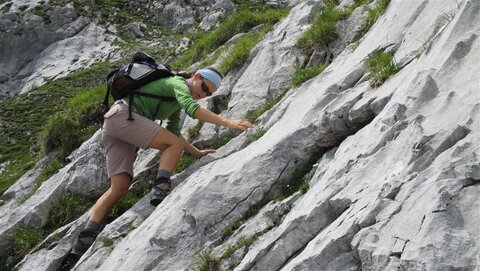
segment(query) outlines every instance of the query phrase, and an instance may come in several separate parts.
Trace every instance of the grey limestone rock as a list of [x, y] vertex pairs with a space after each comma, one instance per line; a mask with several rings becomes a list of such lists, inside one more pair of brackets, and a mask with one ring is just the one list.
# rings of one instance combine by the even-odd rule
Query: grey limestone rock
[[[480, 117], [479, 75], [477, 69], [480, 52], [480, 4], [473, 0], [460, 1], [447, 24], [442, 9], [449, 1], [391, 1], [386, 11], [356, 46], [347, 46], [322, 74], [287, 92], [284, 98], [256, 122], [257, 126], [238, 135], [215, 153], [202, 158], [172, 179], [176, 188], [156, 209], [148, 205], [148, 195], [141, 199], [130, 210], [105, 227], [100, 236], [112, 239], [113, 246], [107, 246], [99, 238], [72, 270], [192, 270], [201, 251], [212, 250], [215, 256], [222, 255], [242, 237], [255, 235], [256, 239], [222, 259], [219, 267], [224, 270], [235, 264], [235, 270], [478, 270], [480, 250], [479, 203], [480, 163], [479, 159]], [[256, 49], [243, 68], [230, 78], [219, 94], [232, 96], [225, 116], [241, 118], [247, 109], [256, 107], [267, 98], [280, 92], [291, 77], [299, 57], [290, 51], [301, 31], [308, 26], [308, 16], [314, 6], [302, 1], [289, 14]], [[81, 175], [97, 176], [84, 182], [92, 183], [100, 192], [103, 188], [100, 153], [94, 155], [85, 150], [99, 138], [98, 134], [75, 155], [72, 163], [48, 181], [31, 200], [16, 208], [9, 219], [0, 218], [0, 240], [8, 240], [13, 226], [42, 221], [45, 213], [30, 211], [36, 201], [46, 209], [51, 200], [40, 201], [46, 195], [60, 195], [59, 186], [79, 192], [91, 192], [92, 187], [83, 189], [73, 184]], [[364, 60], [378, 47], [391, 50], [403, 68], [377, 88], [369, 87], [363, 68]], [[283, 185], [287, 185], [295, 171], [304, 166], [314, 153], [321, 156], [309, 174], [309, 190], [281, 202], [272, 202], [261, 208], [258, 213], [236, 227], [235, 223], [249, 214], [250, 208], [271, 197], [278, 195]], [[26, 257], [19, 267], [38, 266], [38, 270], [49, 270], [66, 254], [82, 222], [83, 217], [70, 225], [65, 236], [49, 250], [43, 248]], [[155, 170], [156, 151], [141, 152], [135, 165], [139, 182]], [[267, 130], [262, 137], [247, 145], [248, 138], [261, 129]], [[412, 34], [428, 43], [414, 42]], [[184, 130], [193, 123], [187, 119]], [[223, 237], [234, 228], [230, 238]], [[94, 160], [95, 166], [82, 161]]]

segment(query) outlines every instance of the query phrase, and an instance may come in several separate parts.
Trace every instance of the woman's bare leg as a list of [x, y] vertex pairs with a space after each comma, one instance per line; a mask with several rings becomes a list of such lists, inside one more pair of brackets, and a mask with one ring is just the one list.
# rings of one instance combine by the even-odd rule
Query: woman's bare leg
[[111, 177], [111, 185], [109, 189], [100, 197], [92, 208], [92, 211], [89, 220], [96, 222], [98, 224], [100, 224], [108, 214], [116, 203], [126, 196], [131, 182], [131, 176], [127, 173], [122, 173]]
[[177, 162], [181, 156], [184, 149], [184, 145], [180, 138], [166, 129], [161, 129], [150, 143], [148, 147], [159, 149], [163, 151], [161, 157], [160, 156], [159, 170], [164, 170], [168, 171], [172, 173], [175, 167]]

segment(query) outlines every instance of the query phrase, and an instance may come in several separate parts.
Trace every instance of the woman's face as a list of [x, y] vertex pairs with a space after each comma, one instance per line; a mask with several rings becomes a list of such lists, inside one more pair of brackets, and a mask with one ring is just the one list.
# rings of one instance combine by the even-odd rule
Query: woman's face
[[193, 99], [198, 100], [206, 97], [211, 95], [217, 90], [215, 85], [210, 81], [208, 79], [204, 79], [199, 73], [197, 73], [193, 76], [190, 90], [191, 96], [192, 94]]

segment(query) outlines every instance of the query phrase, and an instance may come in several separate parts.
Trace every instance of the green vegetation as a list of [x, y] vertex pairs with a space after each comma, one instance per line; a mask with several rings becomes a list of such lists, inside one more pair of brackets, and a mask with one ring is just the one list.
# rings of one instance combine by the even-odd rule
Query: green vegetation
[[194, 270], [197, 271], [211, 271], [218, 270], [220, 259], [214, 256], [212, 252], [212, 251], [207, 249], [203, 251], [197, 256], [196, 260], [196, 264]]
[[301, 194], [305, 194], [309, 189], [310, 188], [310, 184], [306, 181], [304, 180], [301, 184], [299, 188], [299, 190]]
[[276, 200], [279, 201], [284, 200], [297, 191], [304, 193], [308, 190], [309, 186], [308, 182], [304, 178], [305, 175], [312, 170], [314, 164], [322, 157], [324, 153], [323, 149], [313, 153], [305, 164], [301, 167], [295, 170], [291, 177], [289, 182], [282, 185], [281, 191], [279, 195], [277, 196]]
[[113, 221], [124, 213], [132, 207], [143, 197], [150, 192], [150, 189], [146, 188], [142, 190], [133, 192], [134, 191], [131, 191], [123, 198], [116, 204], [114, 206], [111, 211], [108, 215], [105, 220], [108, 224], [109, 223]]
[[[171, 65], [180, 69], [185, 69], [192, 64], [200, 60], [208, 55], [224, 44], [236, 34], [248, 32], [254, 27], [262, 24], [273, 25], [288, 13], [288, 9], [267, 9], [256, 13], [246, 10], [242, 10], [236, 13], [229, 19], [224, 22], [218, 27], [211, 31], [204, 33], [199, 33], [192, 46], [176, 59], [176, 61]], [[245, 43], [241, 46], [246, 46]], [[247, 47], [251, 45], [250, 43]]]
[[263, 198], [262, 200], [255, 204], [249, 207], [245, 212], [241, 218], [236, 221], [229, 227], [226, 230], [222, 236], [222, 240], [225, 240], [231, 236], [242, 224], [244, 222], [255, 215], [267, 204], [272, 200], [269, 198]]
[[18, 9], [22, 12], [23, 12], [28, 9], [29, 6], [27, 5], [21, 5], [23, 6], [19, 6]]
[[379, 0], [374, 8], [368, 10], [368, 15], [366, 19], [366, 24], [367, 24], [365, 33], [368, 29], [372, 28], [371, 27], [377, 20], [380, 15], [385, 11], [389, 4], [390, 0]]
[[264, 128], [258, 128], [256, 132], [249, 136], [243, 146], [245, 147], [249, 145], [255, 141], [261, 138], [268, 130], [262, 129]]
[[65, 110], [61, 111], [50, 117], [40, 134], [40, 139], [44, 152], [48, 153], [53, 150], [60, 149], [60, 158], [63, 159], [68, 156], [71, 152], [77, 148], [95, 132], [100, 126], [103, 120], [103, 109], [99, 104], [102, 100], [105, 94], [105, 86], [96, 86], [91, 88], [85, 89], [77, 96], [68, 102]]
[[184, 153], [180, 158], [176, 165], [176, 166], [174, 170], [174, 174], [182, 172], [184, 170], [194, 163], [198, 160], [197, 158], [189, 154]]
[[9, 2], [5, 4], [4, 5], [0, 11], [3, 13], [8, 13], [6, 12], [10, 11], [10, 9], [13, 4], [13, 2]]
[[[41, 147], [43, 142], [36, 144], [41, 130], [46, 130], [44, 126], [52, 116], [56, 113], [61, 116], [61, 112], [72, 112], [72, 109], [67, 109], [69, 100], [74, 97], [90, 90], [95, 86], [104, 84], [104, 77], [98, 74], [108, 74], [111, 64], [108, 62], [104, 62], [93, 65], [89, 68], [79, 71], [68, 76], [46, 84], [25, 94], [20, 94], [4, 101], [0, 102], [0, 122], [4, 128], [0, 130], [0, 164], [6, 163], [5, 171], [0, 174], [0, 195], [22, 175], [36, 163], [44, 154]], [[92, 97], [90, 103], [99, 103], [103, 98], [99, 100]], [[88, 128], [80, 132], [84, 138], [85, 133]], [[100, 88], [98, 90], [101, 94], [106, 92]], [[64, 160], [60, 156], [59, 160]]]
[[200, 131], [203, 126], [204, 123], [202, 122], [197, 122], [199, 123], [193, 126], [188, 129], [188, 135], [189, 139], [190, 139], [194, 138], [200, 134]]
[[114, 245], [114, 241], [111, 238], [107, 237], [106, 238], [105, 236], [101, 238], [101, 243], [102, 241], [103, 246], [108, 247], [112, 247]]
[[21, 199], [17, 203], [22, 204], [30, 198], [40, 187], [43, 183], [44, 181], [48, 180], [49, 177], [58, 172], [58, 170], [62, 168], [65, 164], [57, 158], [54, 158], [43, 169], [35, 180], [33, 184], [32, 191], [31, 191]]
[[253, 123], [264, 113], [269, 110], [275, 105], [279, 102], [280, 102], [283, 97], [286, 93], [285, 91], [284, 93], [278, 96], [268, 100], [261, 106], [255, 110], [251, 110], [247, 112], [245, 118], [252, 123]]
[[320, 63], [314, 66], [304, 68], [300, 68], [296, 69], [294, 76], [292, 80], [292, 85], [296, 87], [300, 85], [304, 82], [318, 75], [325, 70], [326, 66], [322, 63]]
[[217, 149], [227, 144], [233, 137], [234, 136], [227, 132], [228, 133], [225, 133], [221, 134], [218, 140], [218, 141], [213, 147]]
[[220, 63], [219, 67], [221, 74], [226, 74], [235, 68], [240, 67], [244, 64], [249, 55], [251, 50], [256, 46], [258, 42], [262, 40], [266, 33], [271, 30], [272, 26], [270, 25], [265, 25], [261, 31], [252, 34], [248, 34], [238, 39], [235, 43], [230, 50], [230, 54]]
[[381, 85], [387, 79], [392, 75], [396, 73], [399, 69], [395, 63], [393, 53], [389, 52], [383, 52], [376, 49], [369, 57], [366, 61], [364, 66], [366, 70], [370, 73], [370, 85], [373, 87], [377, 87]]
[[311, 27], [301, 36], [297, 42], [297, 45], [301, 50], [305, 54], [309, 55], [315, 50], [336, 40], [338, 36], [338, 30], [337, 32], [336, 22], [340, 20], [344, 19], [349, 16], [351, 12], [350, 10], [344, 11], [340, 11], [336, 9], [337, 1], [329, 0], [325, 2], [325, 6], [321, 8], [315, 16]]
[[76, 219], [83, 214], [94, 204], [95, 200], [94, 198], [87, 197], [80, 195], [65, 195], [60, 198], [54, 203], [49, 212], [48, 220], [44, 228], [46, 232], [51, 232], [56, 229], [67, 224]]
[[51, 9], [51, 7], [50, 6], [42, 5], [38, 5], [34, 7], [33, 12], [34, 14], [39, 16], [42, 17], [45, 23], [46, 24], [50, 24], [51, 21], [49, 16], [48, 13]]
[[[34, 227], [36, 228], [24, 227], [18, 228], [15, 232], [9, 253], [13, 258], [11, 266], [6, 266], [9, 268], [16, 264], [38, 244], [43, 240], [51, 233], [55, 230], [69, 223], [84, 213], [93, 205], [94, 199], [79, 195], [65, 195], [57, 200], [50, 209], [47, 222], [43, 227]], [[59, 233], [51, 237], [49, 241], [42, 245], [43, 248], [48, 247], [52, 242], [60, 240], [63, 234]], [[0, 259], [0, 263], [5, 261], [4, 259]]]
[[[297, 42], [297, 46], [305, 55], [311, 55], [316, 50], [326, 46], [337, 39], [339, 34], [336, 25], [339, 20], [343, 20], [350, 16], [356, 8], [370, 4], [373, 0], [355, 0], [352, 6], [341, 11], [337, 9], [338, 1], [334, 0], [326, 0], [324, 8], [321, 8], [315, 16], [311, 27], [301, 36]], [[326, 67], [326, 63], [319, 63], [313, 66], [297, 68], [292, 81], [292, 86], [298, 86], [321, 73]], [[364, 31], [361, 36], [365, 33]]]
[[15, 231], [13, 244], [12, 246], [13, 252], [23, 258], [27, 253], [45, 237], [45, 233], [42, 229], [38, 228], [20, 228]]

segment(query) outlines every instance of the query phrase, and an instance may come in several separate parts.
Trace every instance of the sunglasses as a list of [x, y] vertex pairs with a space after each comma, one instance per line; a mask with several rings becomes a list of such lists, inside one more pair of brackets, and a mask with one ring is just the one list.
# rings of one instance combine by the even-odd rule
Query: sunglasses
[[201, 88], [203, 92], [204, 92], [206, 96], [211, 96], [213, 94], [209, 89], [209, 88], [206, 84], [204, 79], [202, 78]]

